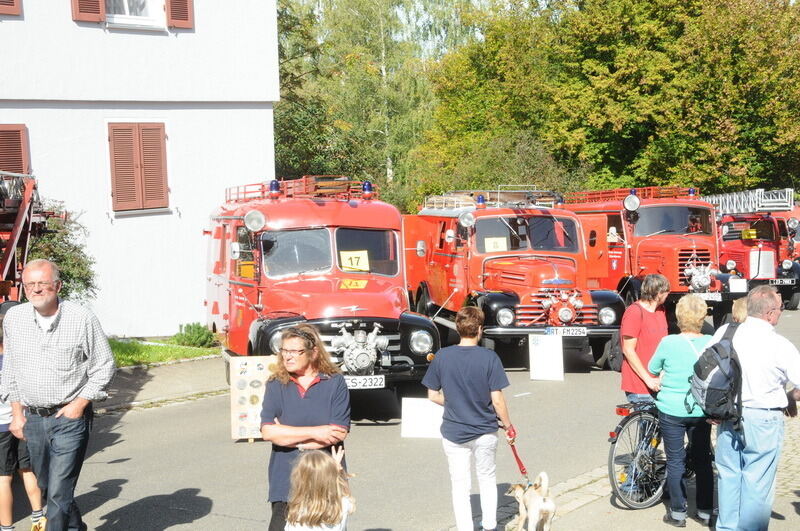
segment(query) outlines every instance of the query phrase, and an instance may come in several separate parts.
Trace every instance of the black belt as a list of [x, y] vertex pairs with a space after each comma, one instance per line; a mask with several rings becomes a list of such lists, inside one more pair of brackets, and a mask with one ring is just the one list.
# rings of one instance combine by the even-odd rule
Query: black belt
[[51, 416], [55, 414], [67, 404], [65, 404], [49, 407], [33, 407], [29, 406], [27, 410], [35, 415], [43, 417], [47, 417]]
[[782, 411], [786, 408], [782, 407], [764, 408], [763, 408], [744, 406], [744, 408], [749, 409], [759, 410], [766, 411]]

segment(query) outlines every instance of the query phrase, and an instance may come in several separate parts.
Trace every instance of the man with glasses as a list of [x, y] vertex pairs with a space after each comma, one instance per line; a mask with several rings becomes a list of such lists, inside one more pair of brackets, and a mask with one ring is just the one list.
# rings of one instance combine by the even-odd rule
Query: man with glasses
[[47, 529], [53, 531], [88, 529], [74, 500], [74, 492], [84, 459], [93, 418], [92, 401], [106, 399], [106, 391], [115, 369], [112, 351], [97, 319], [89, 310], [73, 302], [59, 299], [58, 294], [62, 286], [58, 266], [47, 260], [33, 260], [27, 264], [22, 275], [23, 285], [28, 302], [9, 309], [3, 322], [5, 355], [0, 395], [12, 404], [12, 419], [9, 429], [15, 437], [27, 440], [32, 467], [42, 489], [47, 491]]
[[[778, 322], [783, 308], [780, 295], [773, 286], [763, 285], [752, 289], [747, 296], [747, 318], [739, 326], [732, 341], [740, 362], [742, 371], [742, 421], [744, 437], [734, 429], [732, 421], [724, 421], [719, 425], [716, 447], [716, 464], [718, 471], [719, 518], [715, 526], [718, 531], [744, 529], [756, 531], [768, 528], [775, 491], [776, 472], [784, 437], [783, 411], [788, 402], [785, 387], [787, 382], [800, 383], [800, 352], [789, 340], [775, 332], [774, 327]], [[719, 341], [727, 328], [726, 324], [716, 332], [709, 345]], [[793, 399], [800, 398], [796, 389], [790, 393]]]

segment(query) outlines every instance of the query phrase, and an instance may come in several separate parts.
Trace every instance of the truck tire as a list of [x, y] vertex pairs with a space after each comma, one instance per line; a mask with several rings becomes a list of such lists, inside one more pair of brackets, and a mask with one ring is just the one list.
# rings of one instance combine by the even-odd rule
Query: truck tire
[[429, 316], [429, 298], [426, 290], [422, 288], [416, 302], [415, 310], [419, 313], [423, 315]]
[[800, 291], [796, 291], [791, 294], [791, 297], [786, 301], [785, 306], [785, 310], [797, 310], [800, 305]]

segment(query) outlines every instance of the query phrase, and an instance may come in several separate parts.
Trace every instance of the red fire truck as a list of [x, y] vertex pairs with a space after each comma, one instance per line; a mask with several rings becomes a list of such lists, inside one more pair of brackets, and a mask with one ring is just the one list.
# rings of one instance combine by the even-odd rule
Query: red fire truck
[[227, 189], [225, 204], [211, 215], [210, 241], [207, 310], [209, 328], [225, 334], [227, 355], [267, 355], [279, 352], [282, 329], [301, 323], [315, 324], [335, 362], [339, 364], [351, 389], [394, 387], [397, 382], [420, 379], [439, 346], [438, 330], [428, 318], [409, 311], [402, 252], [401, 215], [394, 206], [377, 200], [371, 184], [334, 176], [306, 177], [295, 180], [253, 184]]
[[507, 349], [526, 345], [530, 334], [551, 334], [565, 336], [564, 348], [571, 351], [584, 349], [590, 343], [597, 361], [602, 356], [605, 344], [619, 325], [624, 305], [618, 294], [610, 290], [590, 289], [587, 285], [587, 266], [581, 226], [576, 216], [568, 211], [539, 206], [552, 203], [555, 197], [551, 192], [502, 190], [453, 192], [428, 198], [420, 214], [404, 216], [409, 289], [418, 312], [431, 316], [443, 331], [455, 330], [454, 318], [457, 311], [465, 305], [479, 306], [485, 312], [484, 339], [486, 345], [495, 348], [498, 341]]
[[5, 314], [6, 309], [20, 300], [21, 292], [22, 271], [27, 261], [30, 238], [42, 233], [46, 228], [46, 219], [52, 213], [42, 212], [35, 178], [31, 175], [0, 171], [0, 248], [2, 253], [0, 257], [0, 302], [0, 314]]
[[781, 235], [780, 259], [800, 260], [800, 234], [797, 227], [800, 226], [800, 206], [794, 205], [791, 210], [783, 211], [773, 211], [772, 214], [777, 218], [780, 237]]
[[713, 205], [697, 198], [694, 189], [682, 188], [645, 187], [636, 189], [618, 189], [572, 193], [567, 196], [564, 207], [576, 213], [583, 224], [587, 246], [589, 278], [589, 287], [617, 290], [628, 304], [638, 299], [642, 280], [647, 274], [658, 273], [668, 277], [672, 292], [668, 300], [668, 310], [672, 309], [678, 298], [686, 293], [696, 293], [705, 299], [712, 308], [715, 324], [722, 323], [730, 313], [732, 300], [741, 296], [747, 290], [731, 273], [720, 273], [718, 266], [719, 259], [717, 230]]
[[722, 270], [736, 273], [747, 280], [749, 289], [762, 283], [777, 286], [788, 309], [795, 310], [800, 302], [800, 264], [790, 258], [794, 252], [794, 240], [789, 235], [797, 226], [797, 219], [790, 217], [786, 219], [777, 217], [776, 212], [789, 213], [794, 209], [794, 189], [769, 190], [758, 189], [703, 197], [716, 206], [719, 214], [720, 240], [720, 265]]

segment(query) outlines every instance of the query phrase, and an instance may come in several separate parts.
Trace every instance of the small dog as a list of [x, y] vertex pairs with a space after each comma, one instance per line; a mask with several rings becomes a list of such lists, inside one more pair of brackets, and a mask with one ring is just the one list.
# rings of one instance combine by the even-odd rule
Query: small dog
[[549, 477], [543, 470], [537, 477], [535, 482], [531, 485], [515, 484], [510, 486], [505, 495], [514, 497], [519, 502], [519, 514], [506, 525], [506, 530], [525, 531], [525, 521], [528, 520], [527, 531], [549, 531], [556, 511], [556, 506], [553, 498], [549, 496]]

